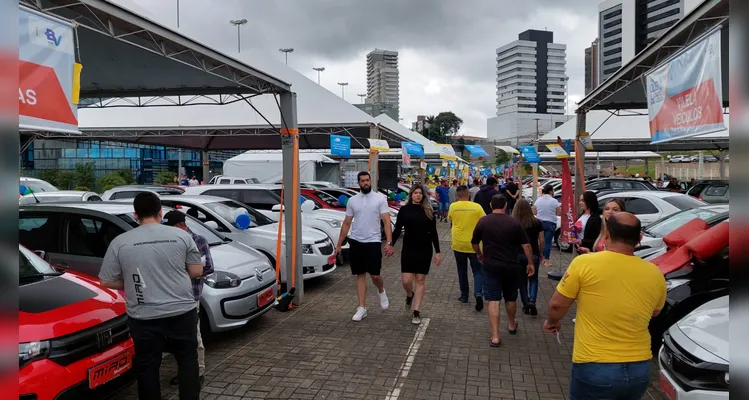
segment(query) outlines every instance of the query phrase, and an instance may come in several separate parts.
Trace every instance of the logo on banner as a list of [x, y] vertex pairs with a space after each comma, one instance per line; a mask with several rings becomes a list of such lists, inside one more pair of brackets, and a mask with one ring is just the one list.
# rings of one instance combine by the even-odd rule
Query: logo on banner
[[341, 156], [345, 158], [349, 158], [351, 149], [350, 142], [350, 137], [346, 136], [332, 135], [330, 137], [330, 144], [331, 154]]
[[59, 47], [62, 40], [62, 35], [57, 36], [54, 30], [47, 28], [45, 32], [45, 35], [49, 43], [54, 45], [57, 47]]

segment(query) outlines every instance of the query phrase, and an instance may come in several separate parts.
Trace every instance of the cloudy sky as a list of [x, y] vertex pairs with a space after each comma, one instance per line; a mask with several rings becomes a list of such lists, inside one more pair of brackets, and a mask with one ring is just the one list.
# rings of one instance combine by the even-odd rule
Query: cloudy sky
[[289, 56], [289, 66], [317, 81], [317, 74], [312, 67], [325, 67], [320, 83], [329, 90], [340, 95], [339, 82], [348, 82], [345, 99], [353, 103], [359, 102], [358, 93], [366, 93], [366, 54], [376, 47], [399, 51], [400, 89], [400, 117], [408, 128], [417, 115], [453, 111], [464, 120], [462, 134], [486, 137], [486, 120], [495, 114], [495, 49], [517, 38], [518, 34], [527, 29], [546, 29], [554, 32], [554, 42], [567, 45], [567, 63], [571, 103], [582, 98], [584, 91], [584, 50], [597, 35], [597, 5], [601, 0], [368, 0], [114, 0], [125, 6], [143, 13], [168, 26], [177, 27], [177, 2], [180, 1], [180, 31], [227, 53], [237, 52], [237, 30], [228, 20], [246, 18], [249, 22], [241, 28], [241, 48], [260, 48], [283, 61], [283, 54], [277, 49], [290, 47], [296, 49]]

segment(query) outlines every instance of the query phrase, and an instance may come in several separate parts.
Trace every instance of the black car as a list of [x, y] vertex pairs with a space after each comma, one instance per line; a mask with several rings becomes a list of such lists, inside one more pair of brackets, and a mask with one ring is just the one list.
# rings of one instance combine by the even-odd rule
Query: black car
[[656, 186], [649, 182], [642, 179], [632, 178], [597, 178], [586, 182], [586, 190], [593, 192], [600, 196], [610, 193], [616, 193], [626, 191], [643, 191], [658, 190]]

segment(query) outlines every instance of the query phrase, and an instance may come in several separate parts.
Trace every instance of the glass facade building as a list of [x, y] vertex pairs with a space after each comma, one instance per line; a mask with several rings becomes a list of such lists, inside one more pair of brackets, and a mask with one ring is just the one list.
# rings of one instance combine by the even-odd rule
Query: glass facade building
[[[161, 171], [178, 172], [179, 158], [179, 149], [162, 146], [135, 144], [87, 139], [35, 139], [20, 155], [23, 176], [37, 177], [45, 170], [73, 170], [78, 163], [94, 163], [96, 177], [123, 170], [133, 171], [133, 178], [140, 184], [151, 184]], [[181, 150], [182, 166], [188, 176], [196, 176], [199, 180], [203, 179], [207, 181], [211, 177], [203, 177], [203, 162], [201, 152], [193, 150]], [[243, 152], [239, 149], [230, 151], [208, 151], [209, 169], [213, 175], [220, 174], [225, 160]]]

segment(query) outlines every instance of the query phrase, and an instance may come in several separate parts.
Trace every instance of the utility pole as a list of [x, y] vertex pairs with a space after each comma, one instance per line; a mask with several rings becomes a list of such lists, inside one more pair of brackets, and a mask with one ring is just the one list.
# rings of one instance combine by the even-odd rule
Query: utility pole
[[341, 94], [342, 99], [345, 99], [344, 94], [345, 94], [344, 89], [348, 84], [348, 82], [338, 82], [337, 84], [341, 86], [341, 90], [342, 96]]
[[[538, 188], [536, 182], [536, 178], [538, 174], [538, 163], [532, 164], [533, 174], [533, 179], [531, 184], [533, 189], [532, 194], [533, 204], [537, 200], [538, 196]], [[535, 118], [536, 126], [536, 132], [534, 144], [534, 148], [538, 154], [538, 145], [540, 133], [539, 128], [539, 124], [540, 118]]]
[[364, 98], [368, 95], [364, 94], [357, 94], [361, 99], [361, 104], [364, 104]]
[[321, 72], [325, 71], [325, 67], [313, 67], [313, 70], [317, 71], [317, 77], [318, 85], [320, 85], [320, 80]]
[[280, 48], [279, 51], [285, 53], [285, 64], [288, 65], [288, 54], [294, 51], [294, 49], [292, 48]]
[[240, 27], [248, 22], [247, 19], [242, 19], [240, 20], [230, 20], [229, 22], [237, 27], [237, 37], [238, 53], [242, 52], [241, 51], [241, 42], [240, 31]]
[[176, 0], [176, 7], [177, 25], [178, 29], [180, 25], [180, 18], [179, 14], [180, 8], [180, 0]]

